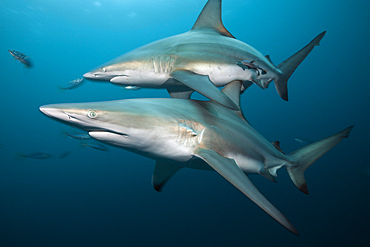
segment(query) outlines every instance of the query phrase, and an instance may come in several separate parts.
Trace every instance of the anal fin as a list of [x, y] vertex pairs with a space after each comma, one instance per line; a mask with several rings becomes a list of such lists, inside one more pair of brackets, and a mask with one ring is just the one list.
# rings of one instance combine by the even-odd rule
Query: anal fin
[[271, 181], [276, 183], [276, 180], [275, 179], [272, 175], [267, 168], [262, 168], [260, 172], [261, 176], [262, 175]]

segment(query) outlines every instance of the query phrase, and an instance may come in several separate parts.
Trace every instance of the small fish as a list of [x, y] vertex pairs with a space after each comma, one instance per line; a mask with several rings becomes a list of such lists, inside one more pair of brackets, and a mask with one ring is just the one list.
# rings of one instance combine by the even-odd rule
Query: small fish
[[314, 142], [308, 140], [297, 138], [294, 140], [296, 141], [302, 145], [305, 146], [312, 143]]
[[84, 79], [83, 78], [80, 78], [73, 80], [67, 83], [69, 84], [65, 87], [63, 87], [57, 86], [57, 87], [64, 90], [68, 90], [73, 89], [81, 85]]
[[123, 88], [126, 88], [124, 89], [131, 90], [136, 90], [141, 88], [137, 86], [127, 86]]
[[63, 134], [71, 138], [79, 140], [84, 140], [89, 139], [92, 137], [88, 135], [89, 134], [83, 133], [71, 133], [63, 132]]
[[29, 56], [26, 55], [20, 52], [13, 50], [8, 50], [11, 55], [17, 60], [23, 64], [27, 68], [32, 68], [33, 66], [33, 64], [30, 59]]
[[109, 148], [101, 144], [95, 143], [85, 143], [80, 145], [85, 146], [98, 150], [103, 151], [109, 151]]
[[58, 156], [59, 159], [63, 159], [70, 155], [72, 152], [70, 151], [67, 151], [60, 153]]
[[49, 159], [54, 157], [54, 155], [49, 154], [41, 152], [36, 152], [27, 154], [21, 153], [15, 153], [15, 155], [26, 158], [37, 159]]

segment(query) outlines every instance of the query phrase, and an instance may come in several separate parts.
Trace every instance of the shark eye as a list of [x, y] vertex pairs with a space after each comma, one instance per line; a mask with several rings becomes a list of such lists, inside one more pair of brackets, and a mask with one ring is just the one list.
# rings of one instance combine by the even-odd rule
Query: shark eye
[[88, 117], [91, 118], [95, 118], [97, 116], [97, 112], [94, 110], [89, 110], [87, 114]]

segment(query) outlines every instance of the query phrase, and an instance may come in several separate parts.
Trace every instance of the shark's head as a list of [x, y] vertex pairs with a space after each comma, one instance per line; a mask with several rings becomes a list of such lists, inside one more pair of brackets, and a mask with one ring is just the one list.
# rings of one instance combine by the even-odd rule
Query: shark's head
[[124, 100], [104, 102], [76, 103], [45, 105], [40, 107], [40, 111], [52, 118], [64, 123], [81, 129], [88, 132], [90, 136], [102, 142], [143, 154], [150, 157], [163, 157], [167, 158], [173, 155], [177, 157], [183, 151], [181, 145], [177, 142], [179, 131], [179, 125], [178, 121], [174, 120], [167, 102], [161, 103], [156, 101], [145, 99], [132, 99], [128, 100]]
[[122, 100], [118, 101], [83, 103], [74, 103], [45, 105], [40, 107], [40, 111], [52, 118], [64, 123], [81, 129], [88, 132], [91, 137], [107, 143], [118, 146], [132, 148], [139, 148], [146, 139], [150, 138], [157, 126], [158, 120], [153, 119], [153, 114], [150, 113], [150, 106], [138, 103], [131, 103], [135, 100]]
[[127, 77], [126, 73], [125, 72], [127, 65], [122, 61], [121, 56], [117, 58], [112, 60], [84, 74], [83, 77], [87, 79], [105, 81], [110, 81], [116, 77], [123, 77], [121, 76]]
[[[150, 56], [143, 58], [136, 58], [131, 54], [136, 54], [132, 52], [129, 52], [110, 61], [102, 65], [83, 75], [87, 79], [103, 81], [108, 81], [115, 84], [144, 87], [153, 87], [158, 86], [162, 84], [168, 79], [169, 75], [168, 76], [169, 69], [163, 65], [164, 64], [168, 65], [170, 61], [172, 61], [170, 57], [166, 60], [155, 59]], [[160, 64], [161, 60], [162, 64]]]

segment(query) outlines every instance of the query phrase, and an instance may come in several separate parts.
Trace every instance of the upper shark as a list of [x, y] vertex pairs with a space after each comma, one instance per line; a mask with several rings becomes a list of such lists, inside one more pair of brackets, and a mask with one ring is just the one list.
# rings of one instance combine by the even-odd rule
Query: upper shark
[[243, 82], [242, 91], [253, 83], [264, 89], [268, 87], [270, 82], [274, 81], [278, 93], [284, 100], [288, 100], [287, 87], [287, 81], [297, 67], [320, 41], [326, 33], [321, 33], [302, 49], [275, 67], [268, 56], [264, 56], [258, 51], [249, 45], [236, 39], [223, 25], [221, 17], [221, 0], [209, 0], [190, 31], [153, 42], [133, 50], [85, 74], [84, 77], [88, 79], [108, 81], [120, 85], [154, 88], [166, 88], [173, 98], [190, 98], [191, 93], [195, 91], [231, 109], [237, 109], [234, 103], [216, 88], [223, 86], [235, 80]]
[[[165, 183], [175, 172], [184, 167], [216, 171], [277, 221], [293, 233], [298, 232], [281, 212], [276, 209], [258, 190], [245, 174], [258, 173], [273, 181], [278, 169], [285, 166], [295, 186], [304, 193], [308, 193], [303, 173], [311, 164], [349, 135], [353, 126], [320, 141], [309, 144], [288, 155], [284, 154], [280, 148], [278, 142], [270, 143], [248, 124], [239, 110], [232, 110], [212, 101], [200, 101], [185, 99], [133, 99], [105, 102], [77, 103], [46, 105], [39, 108], [47, 116], [82, 129], [88, 132], [90, 136], [100, 141], [132, 151], [156, 160], [152, 181], [154, 187], [158, 192]], [[239, 108], [241, 81], [235, 81], [225, 86], [222, 91]]]

